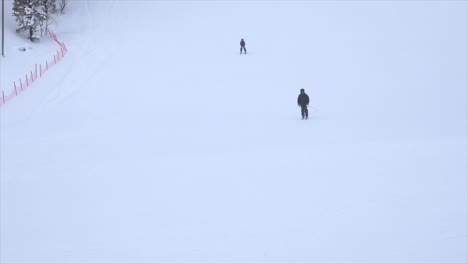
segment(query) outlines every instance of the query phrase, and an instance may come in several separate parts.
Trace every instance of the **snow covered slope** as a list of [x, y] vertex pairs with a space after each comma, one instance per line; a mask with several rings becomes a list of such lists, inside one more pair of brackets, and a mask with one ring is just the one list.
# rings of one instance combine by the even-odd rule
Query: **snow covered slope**
[[[468, 105], [467, 100], [467, 3], [462, 1], [383, 1], [71, 1], [67, 15], [57, 26], [56, 33], [67, 45], [69, 51], [66, 58], [34, 87], [1, 108], [1, 206], [0, 261], [8, 263], [50, 263], [215, 262], [290, 263], [294, 262], [363, 263], [461, 263], [468, 261], [467, 162]], [[302, 122], [296, 100], [300, 88], [304, 88], [311, 98], [310, 119]], [[239, 40], [246, 39], [248, 55], [239, 55]]]

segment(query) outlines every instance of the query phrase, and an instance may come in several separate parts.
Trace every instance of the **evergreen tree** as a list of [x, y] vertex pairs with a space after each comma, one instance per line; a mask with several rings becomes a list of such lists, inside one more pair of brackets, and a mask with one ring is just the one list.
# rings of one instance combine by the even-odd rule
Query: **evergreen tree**
[[58, 2], [59, 8], [60, 10], [63, 15], [65, 9], [67, 5], [67, 0], [59, 0], [59, 4]]
[[14, 0], [13, 10], [13, 14], [16, 18], [18, 25], [16, 31], [19, 32], [25, 31], [29, 31], [29, 39], [34, 42], [40, 40], [40, 34], [43, 30], [44, 25], [48, 17], [46, 5], [47, 0]]
[[46, 1], [46, 5], [48, 12], [46, 13], [50, 14], [53, 14], [57, 12], [57, 5], [56, 0], [43, 0]]

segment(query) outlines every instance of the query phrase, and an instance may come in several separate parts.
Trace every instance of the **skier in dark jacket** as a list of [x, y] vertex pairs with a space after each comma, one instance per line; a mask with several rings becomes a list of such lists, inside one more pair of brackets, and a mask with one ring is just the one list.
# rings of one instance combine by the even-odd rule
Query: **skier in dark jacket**
[[301, 111], [302, 119], [308, 119], [308, 111], [307, 107], [309, 103], [309, 96], [305, 93], [304, 89], [302, 89], [300, 90], [300, 94], [298, 97], [297, 102], [300, 107], [301, 107]]
[[240, 54], [242, 54], [243, 49], [245, 54], [246, 54], [245, 42], [244, 39], [241, 39], [240, 46], [241, 46], [240, 49]]

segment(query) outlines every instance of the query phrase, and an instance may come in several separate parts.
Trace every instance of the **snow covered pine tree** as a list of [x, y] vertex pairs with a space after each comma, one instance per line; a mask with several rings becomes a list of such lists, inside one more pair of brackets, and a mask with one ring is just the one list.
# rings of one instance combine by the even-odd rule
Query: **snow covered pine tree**
[[16, 31], [21, 32], [29, 30], [29, 39], [33, 42], [39, 41], [40, 37], [40, 32], [44, 29], [45, 23], [48, 17], [46, 10], [47, 0], [14, 0], [13, 10], [13, 14], [16, 18], [18, 25]]

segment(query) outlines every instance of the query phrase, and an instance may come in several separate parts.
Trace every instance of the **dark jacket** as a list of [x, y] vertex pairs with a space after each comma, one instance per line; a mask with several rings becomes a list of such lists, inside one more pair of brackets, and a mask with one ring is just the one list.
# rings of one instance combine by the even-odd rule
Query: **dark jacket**
[[240, 43], [241, 47], [244, 47], [245, 45], [245, 41], [242, 39]]
[[301, 93], [298, 97], [297, 101], [298, 105], [303, 106], [307, 106], [309, 103], [309, 98], [307, 94], [303, 93]]

